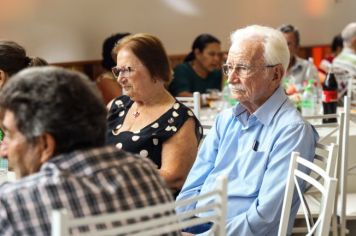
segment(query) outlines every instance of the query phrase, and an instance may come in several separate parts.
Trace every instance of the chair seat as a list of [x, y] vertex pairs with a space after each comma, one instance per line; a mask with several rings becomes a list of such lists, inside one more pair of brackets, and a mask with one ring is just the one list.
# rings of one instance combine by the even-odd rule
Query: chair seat
[[[305, 198], [306, 202], [309, 207], [310, 211], [312, 217], [318, 217], [320, 208], [320, 200], [317, 200], [314, 196], [307, 194], [306, 193]], [[299, 219], [304, 218], [304, 212], [302, 206], [300, 206], [297, 213], [296, 219]]]
[[[346, 209], [345, 213], [347, 221], [348, 220], [355, 220], [356, 218], [356, 193], [348, 193], [346, 196]], [[340, 202], [340, 197], [339, 195], [338, 208], [338, 215], [340, 215], [340, 209], [341, 211]]]

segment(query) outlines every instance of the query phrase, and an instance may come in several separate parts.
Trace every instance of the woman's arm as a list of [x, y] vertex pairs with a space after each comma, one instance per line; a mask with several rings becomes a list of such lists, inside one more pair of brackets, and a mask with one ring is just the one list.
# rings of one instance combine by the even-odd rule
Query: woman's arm
[[190, 170], [195, 160], [197, 154], [198, 148], [198, 141], [195, 132], [195, 128], [196, 124], [194, 118], [189, 118], [184, 124], [178, 131], [178, 132], [165, 142], [162, 147], [162, 163], [161, 167], [159, 171], [161, 176], [166, 182], [170, 188], [176, 191], [181, 189]]

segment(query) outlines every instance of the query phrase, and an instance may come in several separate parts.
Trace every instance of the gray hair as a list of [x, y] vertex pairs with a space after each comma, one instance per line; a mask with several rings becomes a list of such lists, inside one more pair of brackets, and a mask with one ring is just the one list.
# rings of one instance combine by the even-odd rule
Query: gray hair
[[261, 39], [263, 43], [264, 53], [264, 57], [266, 64], [271, 65], [282, 64], [285, 73], [287, 71], [290, 56], [288, 46], [285, 38], [281, 32], [277, 30], [270, 27], [263, 26], [257, 25], [252, 25], [244, 28], [238, 29], [231, 34], [231, 44], [234, 45], [246, 40], [257, 39]]
[[349, 47], [351, 47], [351, 44], [354, 37], [356, 37], [356, 22], [351, 22], [353, 23], [349, 23], [343, 30], [341, 34], [342, 37], [344, 42], [344, 46]]
[[106, 121], [106, 108], [94, 83], [81, 73], [54, 67], [35, 67], [24, 70], [13, 76], [0, 93], [0, 114], [2, 119], [6, 110], [13, 112], [15, 117], [15, 122], [18, 129], [26, 138], [29, 143], [35, 143], [38, 137], [46, 133], [52, 135], [56, 142], [56, 146], [55, 155], [80, 149], [103, 146], [105, 143]]

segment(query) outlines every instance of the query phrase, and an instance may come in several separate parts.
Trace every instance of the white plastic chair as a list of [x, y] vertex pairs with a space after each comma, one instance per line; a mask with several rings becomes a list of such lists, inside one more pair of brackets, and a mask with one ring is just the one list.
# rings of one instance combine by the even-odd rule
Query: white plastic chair
[[202, 124], [203, 130], [203, 136], [202, 140], [204, 140], [204, 138], [205, 138], [212, 127], [212, 125], [210, 124]]
[[[314, 158], [314, 164], [318, 166], [325, 171], [328, 176], [335, 177], [337, 165], [338, 145], [333, 143], [326, 145], [317, 143], [316, 148], [316, 154]], [[299, 224], [301, 220], [299, 219], [305, 219], [305, 214], [307, 213], [310, 218], [316, 218], [319, 214], [320, 204], [321, 198], [318, 190], [310, 184], [306, 184], [305, 191], [303, 197], [308, 206], [305, 213], [305, 209], [302, 204], [297, 212], [296, 219], [296, 223]], [[309, 229], [305, 226], [297, 226], [295, 225], [292, 230], [293, 233], [307, 233]], [[336, 213], [332, 214], [333, 226], [333, 235], [337, 235], [337, 222]], [[322, 185], [322, 180], [321, 176], [314, 172], [311, 172], [310, 175], [318, 181], [321, 180]]]
[[192, 109], [195, 115], [199, 120], [200, 118], [201, 100], [201, 94], [198, 92], [194, 92], [192, 97], [176, 97], [177, 100], [181, 102], [188, 107]]
[[351, 107], [356, 107], [356, 76], [352, 76], [354, 77], [350, 77], [348, 83], [348, 90], [347, 95], [350, 99], [350, 103]]
[[[345, 214], [345, 220], [356, 220], [356, 193], [346, 193], [346, 198], [345, 203], [347, 203], [344, 214]], [[356, 164], [354, 163], [348, 167], [348, 174], [349, 176], [354, 175], [356, 175]], [[339, 202], [338, 205], [339, 212], [337, 213], [340, 215], [342, 214], [341, 210], [342, 208], [341, 202]]]
[[[348, 208], [350, 204], [347, 205], [347, 191], [346, 189], [347, 185], [348, 163], [348, 149], [349, 137], [350, 115], [350, 99], [345, 96], [343, 100], [344, 102], [344, 107], [343, 111], [336, 114], [320, 115], [304, 117], [305, 120], [309, 120], [313, 122], [314, 127], [318, 130], [320, 137], [319, 142], [325, 144], [330, 144], [331, 142], [335, 142], [335, 138], [331, 137], [336, 133], [336, 143], [339, 147], [338, 152], [337, 168], [334, 177], [338, 179], [338, 194], [336, 194], [336, 202], [334, 212], [336, 214], [339, 216], [338, 223], [336, 224], [333, 216], [333, 229], [334, 235], [337, 235], [337, 231], [336, 226], [340, 231], [340, 235], [343, 236], [347, 233], [346, 224], [346, 205]], [[327, 118], [336, 118], [338, 122], [336, 123], [329, 123], [323, 124], [321, 120]], [[320, 121], [316, 123], [316, 121]]]
[[[327, 172], [315, 164], [301, 157], [298, 152], [292, 152], [289, 170], [283, 205], [278, 235], [283, 236], [287, 235], [288, 225], [291, 209], [294, 190], [296, 189], [305, 213], [305, 217], [308, 231], [307, 235], [323, 236], [329, 234], [330, 222], [333, 209], [337, 184], [337, 179], [330, 177]], [[304, 181], [320, 191], [321, 196], [320, 201], [320, 205], [318, 217], [314, 224], [311, 223], [312, 221], [311, 217], [307, 214], [308, 210], [307, 204], [304, 200], [303, 194], [298, 182]], [[313, 178], [313, 175], [309, 175], [297, 169], [302, 166], [318, 174], [324, 180], [322, 185], [319, 180]]]
[[[91, 231], [74, 235], [86, 236], [107, 235], [119, 235], [142, 236], [159, 235], [178, 231], [185, 228], [204, 223], [213, 222], [213, 225], [210, 231], [214, 235], [225, 236], [227, 193], [227, 177], [223, 176], [218, 178], [215, 189], [205, 194], [200, 195], [193, 198], [182, 200], [175, 202], [157, 205], [128, 211], [91, 216], [79, 218], [70, 218], [65, 210], [54, 210], [52, 214], [52, 236], [70, 236], [70, 229], [76, 228], [80, 226], [91, 226]], [[216, 200], [204, 206], [178, 214], [165, 214], [168, 212], [173, 212], [176, 207], [180, 207], [212, 197]], [[204, 212], [212, 213], [207, 216], [196, 218], [191, 217]], [[114, 222], [126, 222], [134, 219], [134, 223], [125, 224], [118, 226]], [[104, 229], [96, 229], [95, 225], [101, 225], [104, 224], [111, 226]], [[161, 216], [155, 218], [157, 215]]]

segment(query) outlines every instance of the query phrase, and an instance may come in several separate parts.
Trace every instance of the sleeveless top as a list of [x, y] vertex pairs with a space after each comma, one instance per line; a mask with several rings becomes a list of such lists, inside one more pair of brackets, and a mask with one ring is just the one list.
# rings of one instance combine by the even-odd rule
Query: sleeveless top
[[133, 102], [128, 96], [124, 95], [114, 99], [108, 115], [108, 126], [106, 143], [115, 145], [118, 148], [133, 153], [138, 154], [142, 157], [146, 157], [150, 159], [160, 168], [161, 166], [161, 162], [162, 144], [176, 133], [184, 124], [189, 118], [193, 118], [195, 121], [195, 134], [199, 143], [202, 137], [203, 130], [199, 121], [190, 109], [178, 101], [177, 100], [171, 108], [156, 120], [139, 130], [135, 131], [124, 131], [119, 133], [129, 109], [132, 106]]

